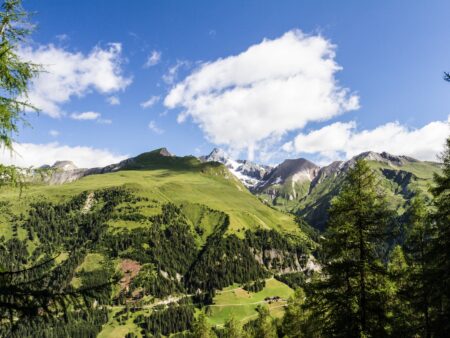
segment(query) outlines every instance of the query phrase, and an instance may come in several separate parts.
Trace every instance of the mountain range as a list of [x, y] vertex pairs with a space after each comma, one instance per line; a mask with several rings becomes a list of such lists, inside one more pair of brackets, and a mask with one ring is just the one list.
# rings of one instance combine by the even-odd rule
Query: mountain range
[[[440, 170], [439, 164], [434, 162], [422, 161], [406, 156], [398, 156], [383, 152], [379, 153], [371, 151], [362, 153], [346, 161], [336, 161], [321, 167], [304, 158], [287, 159], [276, 166], [262, 165], [246, 160], [233, 159], [222, 149], [216, 148], [207, 155], [197, 158], [202, 163], [220, 163], [253, 194], [266, 204], [283, 211], [292, 212], [304, 218], [308, 223], [317, 228], [323, 229], [327, 218], [327, 210], [333, 197], [337, 194], [342, 186], [346, 172], [353, 166], [356, 160], [361, 159], [367, 160], [378, 176], [380, 186], [389, 197], [390, 202], [394, 207], [401, 214], [411, 197], [419, 190], [427, 196], [428, 187], [434, 173]], [[76, 167], [74, 163], [67, 161], [58, 161], [53, 166], [43, 166], [50, 170], [48, 175], [44, 175], [44, 182], [51, 184], [61, 184], [74, 181], [86, 176], [109, 173], [130, 169], [150, 169], [154, 164], [155, 159], [143, 161], [150, 154], [157, 155], [175, 163], [181, 159], [196, 159], [192, 156], [184, 157], [178, 157], [169, 152], [165, 147], [105, 167], [81, 169]]]
[[321, 167], [304, 158], [292, 159], [287, 159], [275, 167], [263, 166], [246, 161], [236, 161], [227, 156], [223, 150], [215, 149], [207, 156], [202, 157], [203, 160], [223, 163], [239, 179], [244, 182], [251, 192], [258, 196], [263, 202], [281, 210], [291, 212], [303, 217], [309, 224], [318, 229], [323, 229], [327, 219], [327, 211], [333, 197], [337, 195], [341, 188], [346, 174], [359, 158], [367, 161], [378, 177], [380, 189], [388, 196], [388, 200], [401, 216], [409, 200], [418, 192], [424, 193], [425, 197], [429, 197], [428, 190], [433, 174], [440, 171], [440, 166], [437, 162], [422, 161], [406, 156], [398, 156], [383, 152], [379, 153], [371, 151], [364, 152], [346, 161], [335, 161], [328, 165]]

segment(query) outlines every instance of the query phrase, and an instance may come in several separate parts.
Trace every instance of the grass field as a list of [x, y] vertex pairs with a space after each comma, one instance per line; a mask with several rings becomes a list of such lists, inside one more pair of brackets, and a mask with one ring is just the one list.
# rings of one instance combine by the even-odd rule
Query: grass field
[[[256, 306], [266, 304], [269, 308], [272, 316], [278, 317], [283, 313], [283, 309], [287, 299], [295, 292], [285, 284], [275, 279], [271, 278], [266, 280], [266, 285], [264, 289], [256, 293], [248, 292], [236, 285], [228, 287], [217, 293], [214, 299], [214, 304], [210, 306], [209, 315], [208, 319], [211, 325], [222, 325], [232, 316], [243, 323], [255, 318], [257, 315]], [[269, 304], [263, 300], [267, 297], [273, 297], [278, 295], [282, 300]]]

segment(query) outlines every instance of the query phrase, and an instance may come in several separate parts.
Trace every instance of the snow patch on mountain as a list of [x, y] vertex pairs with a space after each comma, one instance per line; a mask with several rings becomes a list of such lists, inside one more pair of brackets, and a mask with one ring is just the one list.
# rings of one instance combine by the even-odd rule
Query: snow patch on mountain
[[224, 164], [232, 174], [242, 182], [247, 188], [252, 188], [258, 185], [263, 181], [265, 177], [273, 168], [269, 166], [260, 165], [246, 160], [235, 160], [230, 157], [223, 149], [216, 148], [208, 155], [199, 157], [200, 161], [208, 162], [215, 161]]

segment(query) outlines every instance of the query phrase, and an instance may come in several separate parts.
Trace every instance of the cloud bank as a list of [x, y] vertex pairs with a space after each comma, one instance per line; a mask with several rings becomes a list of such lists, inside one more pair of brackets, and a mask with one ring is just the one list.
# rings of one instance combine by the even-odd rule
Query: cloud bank
[[68, 160], [73, 161], [77, 166], [81, 168], [100, 167], [115, 163], [127, 158], [129, 156], [116, 154], [106, 149], [100, 149], [91, 147], [79, 146], [72, 146], [62, 145], [57, 142], [54, 142], [45, 144], [17, 143], [13, 145], [15, 152], [12, 156], [10, 152], [5, 150], [0, 152], [0, 163], [7, 164], [12, 164], [23, 167], [27, 167], [31, 166], [38, 167], [47, 164], [51, 165], [57, 161]]
[[95, 47], [87, 55], [80, 52], [72, 52], [52, 44], [40, 46], [36, 48], [30, 47], [25, 47], [20, 50], [21, 57], [32, 62], [43, 65], [44, 70], [32, 83], [29, 94], [30, 102], [46, 114], [52, 117], [59, 117], [63, 114], [62, 105], [75, 97], [81, 97], [93, 91], [103, 94], [109, 94], [123, 90], [131, 83], [132, 79], [123, 75], [121, 54], [122, 48], [120, 43], [111, 43], [105, 48]]
[[397, 155], [407, 155], [422, 160], [437, 161], [437, 155], [441, 153], [444, 147], [444, 143], [450, 132], [450, 114], [447, 121], [433, 121], [420, 128], [412, 129], [400, 124], [399, 122], [392, 122], [376, 127], [375, 129], [358, 131], [356, 122], [338, 122], [310, 132], [297, 135], [293, 141], [284, 144], [283, 149], [289, 152], [312, 154], [317, 154], [325, 161], [329, 161], [339, 159], [347, 159], [367, 150], [379, 152], [385, 151]]
[[359, 98], [347, 89], [340, 86], [335, 79], [335, 73], [342, 69], [335, 61], [335, 46], [321, 36], [304, 34], [298, 30], [293, 30], [276, 39], [270, 40], [266, 39], [239, 54], [214, 61], [203, 63], [182, 81], [174, 85], [163, 102], [167, 108], [180, 108], [183, 112], [177, 117], [180, 123], [190, 116], [201, 128], [210, 142], [227, 146], [235, 150], [247, 150], [249, 158], [263, 146], [264, 142], [278, 138], [287, 132], [303, 128], [309, 122], [327, 120], [344, 112], [359, 109]]

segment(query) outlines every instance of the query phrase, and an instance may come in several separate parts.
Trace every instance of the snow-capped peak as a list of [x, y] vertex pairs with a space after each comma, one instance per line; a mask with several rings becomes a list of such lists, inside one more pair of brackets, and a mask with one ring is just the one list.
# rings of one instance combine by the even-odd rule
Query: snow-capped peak
[[264, 177], [272, 168], [267, 166], [264, 166], [244, 160], [235, 160], [230, 157], [223, 149], [218, 148], [214, 148], [212, 152], [209, 155], [200, 157], [200, 160], [207, 162], [215, 161], [224, 164], [234, 176], [238, 178], [243, 184], [249, 188], [251, 188], [261, 183]]

